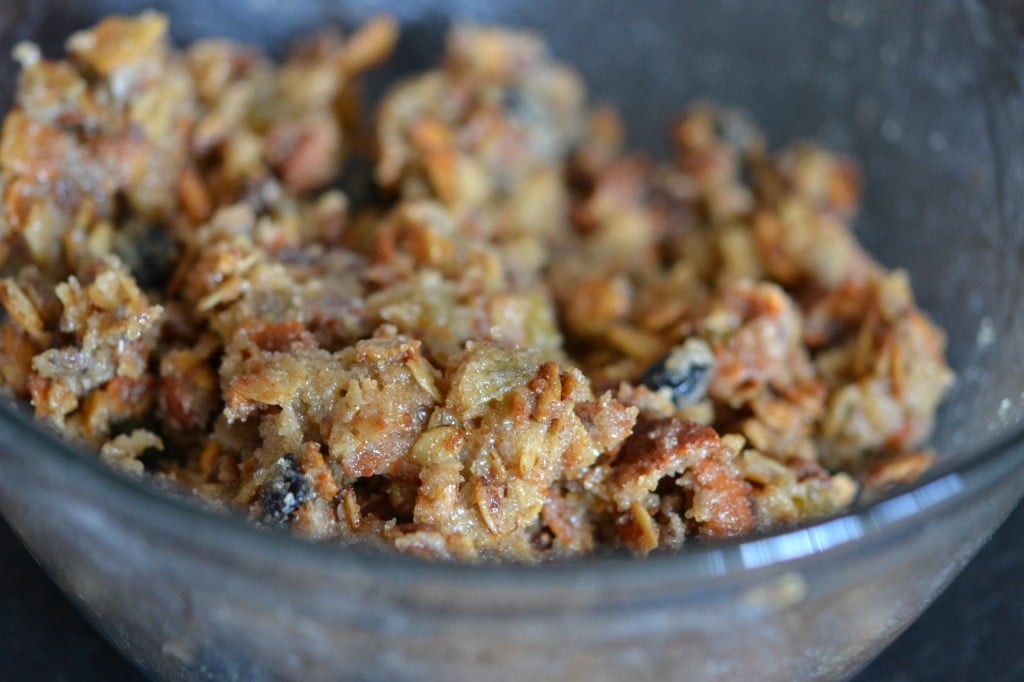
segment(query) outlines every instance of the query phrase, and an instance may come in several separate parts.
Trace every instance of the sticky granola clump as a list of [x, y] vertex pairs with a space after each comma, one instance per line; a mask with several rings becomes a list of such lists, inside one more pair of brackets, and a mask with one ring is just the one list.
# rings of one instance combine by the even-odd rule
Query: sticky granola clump
[[584, 83], [533, 34], [488, 26], [456, 25], [436, 66], [391, 86], [368, 126], [359, 97], [361, 75], [385, 61], [399, 38], [395, 20], [377, 16], [350, 35], [328, 28], [298, 44], [279, 64], [255, 48], [212, 38], [174, 49], [163, 15], [149, 13], [111, 18], [68, 38], [66, 59], [49, 61], [31, 44], [20, 45], [21, 82], [0, 136], [0, 380], [4, 393], [30, 403], [40, 421], [133, 475], [153, 474], [245, 513], [253, 522], [317, 540], [370, 543], [430, 559], [542, 561], [620, 547], [641, 555], [702, 539], [735, 537], [837, 512], [866, 489], [910, 482], [935, 460], [924, 447], [938, 405], [954, 378], [944, 359], [944, 336], [915, 304], [906, 273], [886, 270], [858, 245], [851, 229], [862, 181], [852, 161], [804, 143], [774, 153], [746, 116], [699, 102], [676, 123], [666, 162], [627, 152], [617, 113], [588, 103]]

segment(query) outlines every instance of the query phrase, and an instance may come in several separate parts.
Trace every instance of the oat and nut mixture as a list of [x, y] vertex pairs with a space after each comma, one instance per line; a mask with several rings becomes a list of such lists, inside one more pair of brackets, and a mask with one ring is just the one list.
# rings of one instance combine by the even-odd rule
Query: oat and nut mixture
[[68, 39], [66, 60], [47, 61], [31, 43], [18, 46], [21, 82], [0, 141], [0, 303], [0, 380], [7, 394], [30, 402], [39, 419], [111, 463], [246, 511], [252, 521], [320, 540], [368, 541], [429, 558], [544, 560], [622, 546], [640, 555], [694, 539], [736, 536], [842, 510], [860, 492], [914, 479], [934, 458], [922, 445], [953, 375], [944, 361], [944, 336], [915, 305], [905, 273], [885, 270], [859, 246], [850, 229], [861, 188], [852, 162], [809, 144], [770, 153], [757, 129], [739, 113], [697, 104], [674, 125], [672, 161], [655, 162], [624, 149], [622, 126], [613, 110], [589, 106], [581, 78], [528, 33], [465, 24], [452, 28], [440, 66], [392, 86], [368, 126], [359, 99], [361, 74], [385, 60], [399, 37], [394, 20], [380, 16], [346, 37], [330, 30], [312, 36], [279, 65], [254, 48], [217, 39], [172, 49], [163, 15], [112, 17]]

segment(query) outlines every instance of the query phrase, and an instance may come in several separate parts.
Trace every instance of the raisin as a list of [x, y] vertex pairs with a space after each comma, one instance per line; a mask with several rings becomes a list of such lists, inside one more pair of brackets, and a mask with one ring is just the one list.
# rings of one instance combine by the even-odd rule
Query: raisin
[[301, 504], [311, 497], [312, 489], [306, 476], [299, 469], [294, 459], [290, 456], [279, 459], [275, 465], [275, 473], [261, 486], [260, 495], [263, 522], [269, 524], [282, 524], [288, 521]]
[[663, 388], [670, 388], [674, 405], [680, 407], [700, 401], [704, 398], [709, 384], [713, 367], [713, 355], [706, 343], [698, 339], [689, 339], [681, 345], [674, 348], [650, 367], [642, 376], [641, 383], [653, 391], [657, 391]]
[[169, 279], [173, 271], [179, 247], [173, 238], [163, 227], [139, 223], [125, 227], [115, 243], [115, 251], [129, 269], [140, 287], [144, 289], [161, 288]]
[[530, 126], [539, 127], [547, 124], [543, 110], [539, 107], [536, 97], [524, 91], [522, 87], [513, 86], [504, 89], [500, 97], [499, 106], [501, 110], [510, 121], [525, 128]]
[[529, 118], [529, 104], [521, 88], [517, 87], [510, 87], [503, 90], [500, 100], [500, 107], [510, 118], [520, 120]]
[[344, 192], [349, 201], [350, 210], [355, 211], [371, 206], [383, 200], [384, 196], [374, 177], [375, 167], [373, 161], [363, 156], [354, 155], [347, 159], [334, 186]]

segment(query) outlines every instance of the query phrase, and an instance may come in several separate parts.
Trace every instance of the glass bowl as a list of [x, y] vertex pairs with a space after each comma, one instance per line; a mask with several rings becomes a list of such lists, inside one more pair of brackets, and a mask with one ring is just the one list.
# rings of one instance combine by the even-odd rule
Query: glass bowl
[[[468, 0], [239, 2], [164, 2], [177, 41], [217, 34], [278, 48], [296, 34], [331, 20], [349, 26], [384, 8], [397, 13], [406, 28], [398, 56], [379, 83], [437, 59], [446, 22], [467, 18], [533, 27], [547, 35], [557, 55], [581, 67], [595, 99], [613, 101], [623, 110], [634, 144], [659, 154], [668, 122], [692, 97], [700, 95], [749, 110], [776, 143], [811, 136], [860, 158], [868, 189], [858, 227], [860, 238], [883, 263], [907, 267], [922, 305], [947, 331], [958, 382], [940, 415], [933, 445], [947, 456], [917, 484], [819, 523], [733, 543], [693, 545], [676, 555], [595, 558], [542, 566], [479, 566], [438, 564], [356, 548], [317, 545], [250, 527], [239, 520], [123, 476], [38, 428], [23, 412], [0, 409], [0, 510], [51, 576], [125, 656], [149, 673], [163, 679], [642, 679], [739, 680], [843, 679], [862, 667], [921, 612], [983, 544], [1024, 493], [1022, 408], [1024, 327], [1024, 101], [1020, 46], [1011, 21], [975, 2], [681, 2], [491, 3]], [[0, 53], [29, 38], [54, 55], [67, 34], [112, 11], [136, 11], [150, 2], [26, 1], [0, 5]], [[10, 100], [16, 72], [8, 59], [0, 66], [0, 94]]]

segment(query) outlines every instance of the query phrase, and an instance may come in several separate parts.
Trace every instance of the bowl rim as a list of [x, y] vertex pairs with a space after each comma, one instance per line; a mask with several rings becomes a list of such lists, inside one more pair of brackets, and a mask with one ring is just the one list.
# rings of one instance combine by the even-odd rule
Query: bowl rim
[[398, 579], [405, 590], [414, 585], [437, 584], [468, 589], [512, 585], [522, 588], [565, 587], [569, 577], [575, 588], [599, 587], [629, 592], [648, 592], [653, 586], [671, 584], [678, 586], [716, 583], [800, 561], [873, 540], [883, 541], [912, 525], [918, 525], [938, 509], [980, 493], [1007, 470], [1024, 449], [1024, 424], [1010, 424], [985, 444], [940, 461], [911, 485], [902, 485], [869, 502], [859, 502], [835, 515], [770, 532], [729, 540], [696, 543], [676, 552], [658, 552], [640, 560], [625, 553], [588, 555], [540, 563], [431, 561], [361, 543], [345, 544], [305, 540], [286, 531], [260, 528], [235, 514], [119, 470], [35, 422], [24, 407], [8, 399], [0, 401], [0, 451], [0, 457], [47, 458], [49, 464], [65, 467], [77, 487], [90, 486], [130, 511], [134, 520], [234, 553], [273, 558], [284, 554], [289, 563], [336, 574], [351, 572]]

